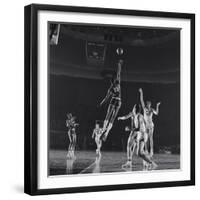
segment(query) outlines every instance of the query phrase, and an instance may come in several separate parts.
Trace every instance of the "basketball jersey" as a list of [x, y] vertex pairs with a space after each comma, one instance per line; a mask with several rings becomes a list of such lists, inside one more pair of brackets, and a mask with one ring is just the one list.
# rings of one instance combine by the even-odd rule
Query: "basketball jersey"
[[67, 119], [66, 122], [67, 127], [70, 129], [72, 129], [76, 127], [75, 123], [76, 125], [74, 117], [70, 118], [72, 119]]
[[113, 86], [110, 91], [113, 98], [121, 98], [121, 89], [119, 85], [119, 88], [114, 86]]
[[147, 128], [154, 126], [152, 119], [153, 115], [153, 109], [147, 110], [149, 109], [144, 108], [144, 117], [146, 124]]

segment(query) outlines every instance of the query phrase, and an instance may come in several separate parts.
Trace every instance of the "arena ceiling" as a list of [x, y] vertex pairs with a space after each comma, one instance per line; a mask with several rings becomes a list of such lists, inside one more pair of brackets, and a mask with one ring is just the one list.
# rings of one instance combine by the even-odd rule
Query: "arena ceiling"
[[[124, 59], [124, 64], [122, 70], [122, 80], [126, 81], [147, 82], [176, 83], [175, 82], [179, 81], [180, 67], [180, 30], [174, 29], [163, 29], [147, 27], [131, 27], [89, 26], [81, 25], [61, 24], [58, 41], [58, 45], [50, 45], [50, 72], [53, 74], [96, 79], [100, 79], [111, 76], [116, 69], [118, 59]], [[117, 48], [123, 48], [123, 55], [119, 56], [116, 52]], [[88, 44], [93, 44], [91, 52], [88, 56]], [[104, 56], [98, 58], [98, 52], [99, 56], [103, 50], [104, 52]], [[100, 51], [98, 46], [102, 46]]]

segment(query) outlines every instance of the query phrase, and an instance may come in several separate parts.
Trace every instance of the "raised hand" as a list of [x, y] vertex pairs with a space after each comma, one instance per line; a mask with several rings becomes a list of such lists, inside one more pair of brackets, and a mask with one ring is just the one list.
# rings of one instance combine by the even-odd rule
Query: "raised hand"
[[161, 102], [159, 102], [158, 101], [157, 106], [160, 106]]
[[139, 92], [142, 93], [143, 92], [142, 88], [139, 88]]

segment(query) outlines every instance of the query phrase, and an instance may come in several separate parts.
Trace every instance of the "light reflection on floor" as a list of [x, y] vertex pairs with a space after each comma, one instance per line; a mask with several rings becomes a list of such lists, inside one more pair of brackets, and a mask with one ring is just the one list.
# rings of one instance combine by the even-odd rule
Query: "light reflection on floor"
[[[131, 171], [143, 171], [143, 164], [141, 159], [136, 156], [133, 157], [133, 166], [130, 168], [123, 169], [122, 166], [126, 161], [126, 152], [103, 152], [101, 157], [96, 156], [95, 151], [76, 151], [76, 158], [67, 158], [66, 151], [61, 151], [51, 150], [50, 153], [49, 166], [50, 164], [50, 175], [78, 174], [99, 173], [103, 173]], [[154, 156], [155, 161], [158, 165], [158, 170], [165, 169], [180, 169], [180, 155], [158, 154], [154, 155]]]

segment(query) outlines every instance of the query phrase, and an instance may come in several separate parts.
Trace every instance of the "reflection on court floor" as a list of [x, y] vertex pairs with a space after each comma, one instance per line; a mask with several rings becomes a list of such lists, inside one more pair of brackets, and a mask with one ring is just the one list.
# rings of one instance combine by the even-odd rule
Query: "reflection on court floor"
[[[66, 151], [51, 150], [49, 157], [50, 175], [56, 175], [75, 174], [79, 174], [102, 173], [120, 172], [129, 171], [144, 171], [142, 161], [139, 157], [134, 156], [133, 160], [134, 162], [132, 168], [123, 169], [122, 166], [126, 161], [126, 152], [103, 152], [101, 157], [96, 156], [95, 152], [91, 151], [77, 151], [75, 160], [71, 158], [69, 159], [66, 155]], [[180, 155], [166, 154], [155, 154], [154, 157], [155, 161], [158, 165], [158, 168], [155, 170], [176, 169], [180, 169]]]

